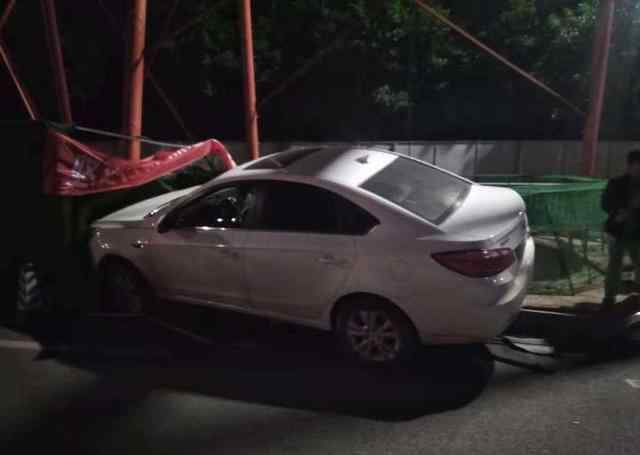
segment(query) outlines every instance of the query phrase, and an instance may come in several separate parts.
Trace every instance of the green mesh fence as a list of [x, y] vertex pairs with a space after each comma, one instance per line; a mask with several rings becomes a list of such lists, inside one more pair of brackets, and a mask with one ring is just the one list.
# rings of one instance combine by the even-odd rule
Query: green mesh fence
[[600, 203], [601, 196], [606, 184], [604, 180], [570, 176], [545, 176], [533, 177], [500, 175], [502, 176], [481, 176], [476, 179], [479, 183], [512, 188], [520, 194], [526, 202], [529, 221], [536, 243], [536, 265], [530, 293], [570, 295], [585, 289], [601, 285], [607, 261], [606, 238], [601, 230], [607, 215], [601, 210]]

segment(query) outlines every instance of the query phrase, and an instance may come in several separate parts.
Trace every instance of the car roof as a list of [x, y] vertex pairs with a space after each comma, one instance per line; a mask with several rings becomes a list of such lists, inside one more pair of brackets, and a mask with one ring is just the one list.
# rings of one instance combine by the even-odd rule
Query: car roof
[[367, 148], [323, 147], [325, 148], [310, 148], [296, 149], [266, 156], [257, 160], [246, 163], [226, 173], [221, 177], [228, 178], [237, 177], [248, 178], [255, 176], [263, 177], [282, 175], [299, 176], [324, 180], [351, 187], [359, 186], [401, 156], [381, 149]]

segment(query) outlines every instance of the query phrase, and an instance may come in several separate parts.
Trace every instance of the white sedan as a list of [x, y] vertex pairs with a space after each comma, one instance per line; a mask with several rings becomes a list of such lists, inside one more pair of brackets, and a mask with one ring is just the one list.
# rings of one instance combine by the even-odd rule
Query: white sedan
[[248, 313], [333, 331], [348, 354], [365, 363], [391, 363], [408, 358], [422, 344], [482, 343], [500, 334], [519, 313], [533, 267], [535, 247], [528, 228], [523, 199], [513, 190], [479, 185], [429, 164], [383, 150], [360, 148], [318, 148], [295, 150], [267, 156], [228, 171], [202, 186], [167, 194], [125, 208], [94, 223], [91, 244], [94, 261], [104, 277], [104, 303], [112, 310], [141, 311], [153, 304], [154, 297]]

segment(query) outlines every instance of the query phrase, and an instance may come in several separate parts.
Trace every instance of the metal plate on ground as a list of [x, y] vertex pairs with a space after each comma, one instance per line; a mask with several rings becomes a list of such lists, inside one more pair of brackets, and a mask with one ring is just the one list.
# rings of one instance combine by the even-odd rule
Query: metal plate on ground
[[510, 336], [505, 336], [504, 339], [519, 349], [531, 354], [540, 355], [553, 355], [556, 351], [555, 347], [549, 343], [546, 339], [538, 338], [530, 338]]

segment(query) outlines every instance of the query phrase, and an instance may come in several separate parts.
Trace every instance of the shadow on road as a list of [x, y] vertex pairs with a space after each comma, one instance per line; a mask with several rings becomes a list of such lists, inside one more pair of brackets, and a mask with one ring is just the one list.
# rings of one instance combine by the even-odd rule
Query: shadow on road
[[[275, 326], [232, 316], [228, 320], [216, 313], [215, 324], [228, 326], [226, 334], [206, 345], [155, 325], [145, 318], [69, 319], [52, 324], [43, 320], [24, 329], [45, 348], [40, 356], [96, 373], [101, 379], [93, 389], [79, 393], [65, 409], [40, 416], [24, 435], [14, 440], [11, 453], [20, 453], [42, 434], [53, 438], [52, 422], [67, 421], [102, 421], [105, 426], [126, 408], [156, 390], [169, 390], [202, 396], [292, 409], [354, 416], [382, 421], [403, 421], [464, 406], [476, 398], [485, 388], [492, 374], [493, 363], [484, 347], [426, 348], [411, 366], [387, 370], [356, 367], [343, 360], [333, 347], [333, 339], [324, 333], [282, 325]], [[122, 356], [124, 346], [135, 346], [142, 355]], [[112, 410], [105, 401], [115, 402]], [[62, 340], [66, 349], [57, 349]], [[235, 324], [236, 331], [228, 328]], [[240, 333], [251, 332], [249, 337]]]
[[[346, 430], [337, 425], [335, 415], [345, 415], [388, 422], [403, 421], [463, 406], [475, 398], [484, 388], [490, 375], [486, 365], [464, 356], [464, 361], [436, 352], [424, 353], [419, 368], [389, 372], [358, 369], [311, 353], [303, 355], [255, 350], [247, 352], [222, 346], [203, 352], [191, 352], [183, 358], [161, 362], [112, 361], [107, 363], [62, 354], [56, 359], [74, 367], [88, 368], [101, 378], [89, 387], [75, 390], [72, 396], [20, 425], [20, 431], [2, 444], [7, 453], [35, 453], [45, 446], [68, 453], [106, 453], [112, 443], [109, 434], [117, 428], [120, 439], [125, 431], [126, 451], [144, 453], [146, 438], [174, 440], [166, 433], [185, 426], [185, 421], [194, 421], [179, 436], [180, 443], [173, 449], [231, 447], [241, 445], [248, 439], [266, 441], [280, 439], [291, 433], [315, 432], [320, 427], [335, 434]], [[269, 414], [257, 427], [251, 424], [254, 419], [245, 405], [230, 404], [226, 399], [244, 403], [276, 406], [283, 409]], [[161, 411], [168, 401], [179, 408], [177, 414]], [[296, 411], [313, 411], [322, 413], [312, 418], [305, 418]], [[153, 422], [161, 423], [165, 435], [157, 435]]]
[[[235, 446], [244, 438], [273, 439], [289, 432], [316, 431], [318, 426], [333, 425], [332, 431], [338, 431], [334, 417], [351, 416], [385, 422], [405, 421], [465, 406], [481, 394], [492, 376], [493, 362], [484, 349], [454, 347], [425, 349], [410, 367], [385, 371], [359, 368], [342, 361], [333, 348], [330, 337], [324, 333], [201, 309], [191, 309], [189, 315], [165, 314], [165, 320], [185, 324], [202, 336], [210, 332], [209, 343], [202, 343], [153, 323], [147, 318], [93, 318], [79, 317], [35, 322], [22, 330], [41, 343], [44, 349], [38, 358], [54, 359], [62, 364], [94, 373], [97, 379], [90, 384], [73, 389], [64, 400], [35, 413], [2, 443], [7, 453], [32, 453], [44, 446], [63, 449], [65, 453], [89, 453], [110, 448], [110, 431], [138, 432], [183, 430], [172, 448], [182, 451], [182, 440], [191, 447]], [[230, 402], [241, 403], [241, 408], [258, 404], [281, 408], [271, 418], [261, 419], [259, 427], [252, 428], [250, 416], [224, 421], [237, 410]], [[600, 352], [595, 351], [564, 369], [569, 373], [620, 357], [620, 352]], [[555, 332], [544, 321], [531, 319], [526, 322], [558, 340], [569, 338], [566, 322], [557, 323]], [[522, 378], [533, 382], [536, 378], [525, 370], [517, 371], [494, 385], [501, 387], [515, 387]], [[164, 407], [163, 400], [179, 400], [181, 416], [176, 417]], [[297, 411], [320, 412], [316, 419], [301, 419]], [[132, 437], [144, 452], [146, 434]], [[164, 430], [149, 430], [155, 421], [162, 421]], [[136, 355], [120, 355], [132, 346]], [[183, 428], [185, 420], [194, 419], [198, 422]], [[68, 349], [58, 349], [62, 342]]]

